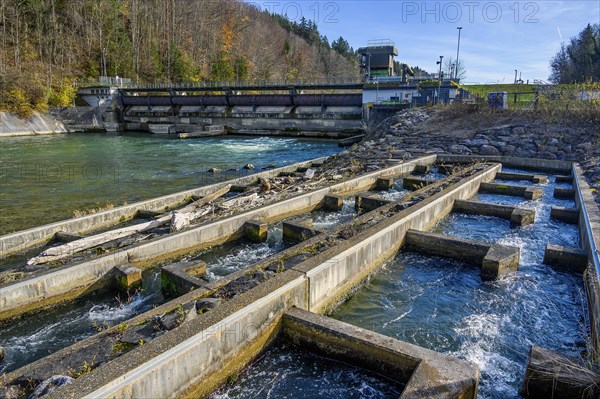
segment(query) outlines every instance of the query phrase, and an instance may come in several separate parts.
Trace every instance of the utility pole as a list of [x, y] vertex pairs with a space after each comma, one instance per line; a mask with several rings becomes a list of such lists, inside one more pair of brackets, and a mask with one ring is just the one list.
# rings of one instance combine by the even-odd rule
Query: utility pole
[[458, 31], [459, 31], [458, 40], [457, 50], [456, 63], [455, 74], [454, 78], [457, 79], [458, 74], [459, 58], [460, 40], [462, 27], [457, 27]]

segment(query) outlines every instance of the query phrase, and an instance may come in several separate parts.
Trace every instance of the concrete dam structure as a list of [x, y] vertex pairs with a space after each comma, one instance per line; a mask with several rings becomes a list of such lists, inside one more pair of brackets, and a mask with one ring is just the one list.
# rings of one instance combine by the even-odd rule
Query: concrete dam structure
[[[288, 356], [317, 356], [320, 363], [333, 358], [339, 367], [392, 398], [476, 398], [479, 389], [490, 389], [496, 382], [469, 358], [458, 358], [452, 350], [435, 350], [362, 327], [351, 319], [354, 298], [372, 295], [371, 284], [401, 256], [413, 256], [436, 265], [458, 258], [460, 269], [437, 270], [440, 276], [469, 274], [469, 283], [496, 296], [513, 293], [509, 283], [523, 275], [527, 284], [534, 278], [547, 285], [557, 269], [560, 282], [579, 280], [585, 288], [589, 329], [585, 332], [586, 350], [592, 357], [600, 354], [600, 307], [599, 274], [600, 213], [578, 165], [567, 162], [492, 156], [426, 155], [406, 162], [390, 160], [389, 166], [265, 203], [256, 202], [266, 180], [296, 178], [309, 182], [327, 160], [318, 159], [18, 232], [0, 237], [1, 258], [14, 277], [0, 286], [0, 317], [7, 326], [59, 305], [77, 308], [84, 297], [99, 302], [98, 292], [129, 292], [138, 287], [163, 293], [158, 304], [123, 317], [120, 322], [74, 338], [77, 342], [21, 363], [6, 374], [1, 393], [23, 397], [59, 375], [66, 381], [46, 398], [208, 397], [215, 392], [244, 392], [271, 382], [249, 375], [264, 375], [264, 360], [277, 370], [286, 368], [276, 360]], [[522, 373], [517, 382], [522, 395], [530, 398], [565, 397], [595, 397], [597, 391], [583, 388], [553, 366], [573, 362], [558, 350], [528, 345], [529, 359], [520, 357]], [[464, 220], [491, 224], [514, 238], [510, 241], [465, 233]], [[245, 251], [234, 268], [231, 263], [238, 246], [264, 252], [254, 259]], [[530, 268], [531, 250], [546, 254], [537, 275]], [[555, 229], [573, 232], [558, 246], [551, 239]], [[565, 338], [578, 335], [577, 327], [566, 323]], [[431, 295], [422, 311], [430, 312], [437, 296]], [[379, 318], [389, 312], [389, 307], [368, 313]], [[405, 283], [420, 289], [429, 285], [409, 279]], [[462, 297], [470, 289], [451, 285], [443, 289], [457, 289]], [[375, 323], [378, 327], [391, 324], [397, 317]], [[558, 329], [564, 314], [551, 318]], [[418, 294], [404, 303], [417, 306]], [[193, 224], [190, 215], [207, 221]], [[207, 209], [220, 210], [213, 218]], [[292, 393], [295, 387], [277, 387]], [[118, 246], [108, 245], [117, 236]], [[520, 323], [510, 319], [507, 326]], [[278, 243], [265, 246], [269, 239]]]
[[117, 125], [113, 127], [123, 130], [149, 131], [158, 134], [193, 134], [181, 138], [208, 136], [226, 132], [244, 134], [274, 134], [281, 133], [292, 136], [296, 135], [341, 138], [353, 136], [363, 131], [363, 110], [361, 85], [353, 83], [349, 84], [277, 86], [279, 85], [199, 88], [195, 87], [183, 88], [179, 87], [137, 88], [121, 89], [114, 102], [118, 105]]

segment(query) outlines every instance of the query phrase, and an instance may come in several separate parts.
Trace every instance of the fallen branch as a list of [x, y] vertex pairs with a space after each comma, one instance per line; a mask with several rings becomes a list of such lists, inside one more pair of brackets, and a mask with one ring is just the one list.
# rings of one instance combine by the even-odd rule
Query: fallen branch
[[92, 248], [110, 241], [149, 231], [157, 228], [169, 223], [171, 219], [171, 215], [169, 214], [152, 221], [134, 225], [102, 233], [92, 236], [86, 237], [82, 239], [73, 241], [66, 244], [46, 249], [38, 256], [30, 259], [27, 263], [29, 265], [37, 265], [61, 260], [79, 252]]

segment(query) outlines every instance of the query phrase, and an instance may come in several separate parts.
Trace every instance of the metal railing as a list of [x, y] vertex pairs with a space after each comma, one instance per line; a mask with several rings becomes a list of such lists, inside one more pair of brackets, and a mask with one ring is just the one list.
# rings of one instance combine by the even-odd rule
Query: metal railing
[[318, 78], [296, 79], [268, 80], [249, 80], [215, 81], [185, 82], [178, 82], [170, 83], [166, 82], [146, 83], [135, 83], [133, 82], [119, 86], [123, 88], [148, 89], [189, 89], [200, 88], [245, 87], [270, 87], [293, 86], [316, 86], [339, 85], [348, 85], [361, 84], [361, 79], [357, 77], [344, 77], [342, 78]]

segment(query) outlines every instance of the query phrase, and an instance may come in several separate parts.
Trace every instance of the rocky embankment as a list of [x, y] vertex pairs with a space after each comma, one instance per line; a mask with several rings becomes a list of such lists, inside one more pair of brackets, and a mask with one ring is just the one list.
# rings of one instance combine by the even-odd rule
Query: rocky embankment
[[509, 115], [485, 113], [468, 115], [461, 117], [450, 115], [448, 110], [427, 110], [419, 109], [406, 111], [386, 120], [372, 130], [363, 141], [353, 148], [340, 154], [341, 157], [350, 156], [359, 162], [372, 163], [376, 159], [394, 158], [409, 159], [427, 153], [438, 153], [496, 155], [575, 161], [580, 163], [596, 197], [596, 200], [600, 207], [600, 127], [588, 125], [573, 126], [568, 124], [547, 123], [530, 115], [518, 114]]

